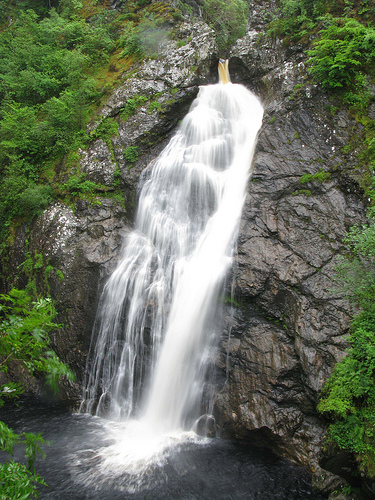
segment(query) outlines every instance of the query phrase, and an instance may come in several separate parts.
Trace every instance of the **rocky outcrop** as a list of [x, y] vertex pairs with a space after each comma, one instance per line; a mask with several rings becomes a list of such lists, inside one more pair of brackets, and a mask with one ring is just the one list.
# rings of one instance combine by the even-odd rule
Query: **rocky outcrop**
[[[220, 362], [223, 372], [222, 387], [217, 396], [215, 414], [224, 435], [265, 443], [297, 461], [318, 467], [320, 447], [325, 430], [325, 422], [316, 411], [319, 392], [335, 364], [345, 353], [347, 332], [353, 312], [352, 307], [335, 289], [333, 280], [335, 264], [343, 250], [342, 241], [349, 227], [364, 218], [363, 195], [353, 175], [346, 168], [355, 167], [354, 158], [348, 159], [342, 151], [352, 133], [360, 133], [355, 124], [343, 111], [333, 116], [328, 112], [332, 104], [322, 92], [308, 81], [303, 52], [298, 50], [285, 49], [269, 39], [252, 25], [247, 35], [232, 48], [233, 80], [242, 79], [258, 92], [264, 102], [265, 114], [256, 152], [254, 170], [242, 219], [234, 277], [235, 301], [241, 304], [234, 310], [231, 341], [223, 340]], [[310, 173], [310, 181], [302, 184], [301, 176]], [[314, 180], [313, 175], [323, 171], [321, 182]]]
[[[146, 59], [137, 69], [132, 77], [125, 80], [110, 96], [98, 115], [88, 128], [93, 132], [104, 119], [109, 118], [118, 123], [118, 134], [110, 138], [98, 134], [86, 150], [79, 149], [79, 172], [85, 174], [84, 179], [104, 186], [102, 196], [94, 200], [78, 199], [73, 206], [56, 203], [49, 208], [28, 227], [24, 225], [17, 229], [13, 241], [9, 241], [7, 258], [3, 260], [3, 290], [9, 290], [12, 286], [25, 287], [29, 278], [22, 271], [22, 264], [28, 255], [35, 260], [35, 255], [42, 255], [43, 266], [37, 265], [32, 272], [41, 293], [49, 292], [56, 301], [58, 313], [57, 321], [62, 324], [62, 329], [53, 335], [53, 346], [59, 356], [70, 365], [76, 375], [76, 384], [64, 388], [66, 395], [74, 406], [81, 396], [81, 387], [98, 300], [103, 286], [121, 253], [121, 244], [134, 219], [138, 183], [142, 172], [147, 176], [147, 167], [159, 155], [179, 121], [186, 113], [198, 90], [198, 85], [216, 80], [216, 44], [213, 31], [200, 20], [193, 23], [182, 23], [176, 30], [176, 40], [165, 41], [161, 47], [158, 59]], [[130, 147], [136, 147], [136, 154], [133, 161], [128, 160], [124, 151]], [[117, 182], [120, 186], [124, 198], [112, 197]], [[129, 100], [132, 106], [129, 110], [126, 106]], [[176, 41], [185, 40], [184, 45]]]

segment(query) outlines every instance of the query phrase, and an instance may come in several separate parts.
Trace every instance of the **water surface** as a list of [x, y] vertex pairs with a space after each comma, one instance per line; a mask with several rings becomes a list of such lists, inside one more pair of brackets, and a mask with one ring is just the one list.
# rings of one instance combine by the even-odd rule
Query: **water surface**
[[[268, 451], [219, 439], [187, 440], [164, 453], [157, 462], [136, 474], [124, 472], [120, 463], [110, 471], [100, 472], [104, 450], [111, 448], [116, 440], [115, 435], [108, 432], [109, 422], [99, 417], [71, 413], [64, 408], [31, 401], [17, 408], [7, 405], [7, 409], [1, 409], [0, 418], [18, 432], [40, 432], [52, 443], [46, 448], [46, 460], [37, 459], [36, 471], [45, 478], [49, 488], [40, 487], [41, 499], [66, 500], [118, 500], [122, 499], [145, 500], [210, 500], [214, 499], [285, 500], [321, 500], [321, 496], [312, 491], [311, 479], [307, 471], [273, 455]], [[20, 450], [16, 450], [15, 458], [21, 458]]]

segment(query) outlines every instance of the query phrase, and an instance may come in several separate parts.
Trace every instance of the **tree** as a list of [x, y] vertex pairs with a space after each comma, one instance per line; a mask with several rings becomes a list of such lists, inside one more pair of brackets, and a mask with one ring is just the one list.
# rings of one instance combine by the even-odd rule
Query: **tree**
[[231, 0], [227, 1], [223, 0], [203, 0], [203, 8], [204, 14], [208, 21], [215, 31], [218, 44], [221, 49], [227, 48], [232, 44], [240, 37], [244, 36], [246, 29], [246, 24], [249, 7], [243, 0]]

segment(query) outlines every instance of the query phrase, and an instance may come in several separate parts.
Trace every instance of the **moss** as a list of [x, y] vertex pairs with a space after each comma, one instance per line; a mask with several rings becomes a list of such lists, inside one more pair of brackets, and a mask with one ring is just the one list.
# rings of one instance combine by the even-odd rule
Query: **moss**
[[65, 278], [63, 272], [61, 270], [57, 269], [54, 271], [56, 272], [56, 276], [57, 276], [60, 282], [63, 282]]
[[156, 100], [149, 102], [148, 111], [149, 112], [147, 113], [152, 114], [155, 109], [157, 112], [161, 112], [162, 110], [162, 103]]
[[312, 195], [311, 190], [307, 189], [301, 189], [292, 193], [293, 196], [302, 195], [306, 195], [304, 196], [310, 197]]
[[313, 174], [303, 174], [299, 180], [300, 184], [305, 184], [309, 182], [317, 182], [322, 183], [330, 180], [331, 178], [331, 174], [323, 169], [320, 169], [317, 173]]
[[123, 154], [123, 156], [126, 162], [132, 164], [136, 162], [138, 158], [138, 146], [129, 146], [128, 148], [124, 149]]

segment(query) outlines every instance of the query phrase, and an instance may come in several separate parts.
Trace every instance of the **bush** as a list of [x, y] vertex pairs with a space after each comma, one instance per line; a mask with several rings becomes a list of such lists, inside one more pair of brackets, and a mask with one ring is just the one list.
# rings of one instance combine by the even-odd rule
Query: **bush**
[[10, 460], [0, 465], [1, 498], [5, 500], [12, 499], [19, 499], [40, 498], [37, 489], [37, 484], [46, 485], [45, 481], [38, 475], [34, 473], [24, 464]]
[[123, 110], [120, 116], [124, 119], [126, 119], [134, 113], [137, 108], [149, 100], [146, 96], [136, 94], [131, 98], [129, 98], [126, 102]]
[[245, 36], [248, 10], [247, 4], [242, 0], [203, 0], [202, 6], [204, 15], [211, 27], [215, 30], [217, 41], [219, 48], [223, 49], [227, 48], [235, 42], [239, 38]]
[[131, 164], [138, 160], [138, 147], [136, 146], [130, 146], [124, 150], [123, 153], [124, 159]]
[[268, 34], [272, 36], [286, 36], [295, 42], [301, 41], [305, 36], [310, 34], [312, 30], [316, 27], [319, 16], [326, 12], [331, 2], [326, 2], [322, 0], [315, 1], [311, 0], [280, 0], [279, 4], [281, 16], [270, 23], [267, 29]]
[[321, 183], [325, 182], [330, 180], [331, 174], [322, 169], [320, 169], [317, 173], [313, 174], [303, 174], [299, 180], [300, 183], [303, 184], [314, 181]]
[[[62, 376], [72, 381], [73, 375], [67, 366], [59, 360], [55, 353], [50, 349], [48, 331], [59, 326], [52, 322], [57, 313], [50, 298], [33, 301], [25, 291], [13, 289], [8, 295], [1, 295], [0, 317], [0, 372], [7, 373], [9, 367], [15, 364], [20, 366], [27, 373], [32, 375], [36, 372], [45, 374], [47, 383], [56, 391], [58, 387], [58, 382]], [[24, 454], [27, 461], [27, 466], [12, 460], [3, 463], [0, 467], [1, 498], [37, 498], [36, 484], [45, 484], [42, 478], [31, 471], [34, 462], [38, 453], [44, 456], [41, 446], [44, 442], [43, 438], [38, 434], [27, 433], [17, 434], [0, 421], [0, 450], [12, 455], [14, 446], [20, 444], [24, 446]], [[22, 384], [8, 380], [0, 386], [0, 406], [4, 404], [6, 399], [17, 397], [23, 390]]]
[[92, 194], [98, 190], [105, 190], [106, 188], [100, 184], [97, 184], [93, 182], [88, 180], [84, 180], [85, 174], [78, 175], [74, 175], [70, 177], [66, 183], [62, 186], [64, 191], [65, 189], [71, 196], [76, 197], [82, 194]]
[[358, 315], [352, 323], [350, 339], [351, 347], [348, 351], [348, 355], [336, 366], [322, 393], [323, 397], [318, 406], [318, 410], [329, 414], [333, 421], [330, 425], [328, 433], [328, 440], [334, 443], [341, 449], [355, 454], [360, 464], [360, 468], [371, 478], [375, 478], [375, 382], [374, 378], [375, 372], [375, 306], [368, 304], [362, 313]]
[[354, 88], [360, 84], [362, 89], [364, 82], [363, 73], [375, 60], [375, 29], [364, 26], [356, 20], [351, 18], [340, 18], [338, 19], [333, 19], [328, 27], [320, 31], [320, 38], [315, 42], [312, 50], [308, 52], [311, 63], [311, 72], [314, 76], [322, 85], [327, 90], [339, 88], [348, 90]]
[[53, 199], [53, 195], [51, 187], [47, 185], [43, 185], [32, 183], [30, 183], [28, 187], [23, 191], [19, 194], [16, 214], [22, 216], [26, 214], [30, 217], [37, 215], [51, 203]]
[[[73, 374], [67, 366], [59, 360], [55, 353], [50, 349], [48, 333], [53, 329], [59, 327], [53, 322], [56, 312], [52, 301], [48, 298], [32, 301], [31, 297], [23, 290], [13, 289], [8, 295], [0, 294], [0, 372], [7, 373], [10, 366], [15, 364], [19, 366], [27, 373], [32, 375], [36, 372], [45, 374], [46, 381], [56, 393], [58, 386], [58, 382], [62, 377], [73, 381]], [[26, 433], [16, 434], [4, 423], [0, 421], [0, 450], [12, 456], [15, 444], [24, 446], [24, 455], [27, 461], [27, 465], [10, 460], [0, 465], [0, 471], [1, 499], [25, 498], [38, 498], [36, 484], [46, 484], [32, 469], [37, 454], [45, 455], [40, 446], [45, 442], [40, 434]], [[22, 384], [9, 380], [0, 385], [0, 406], [4, 405], [6, 399], [15, 398], [23, 391]]]
[[375, 317], [375, 220], [371, 218], [368, 226], [363, 228], [355, 227], [350, 231], [346, 242], [351, 251], [341, 262], [337, 269], [337, 281], [343, 291], [356, 303], [362, 307], [362, 311], [352, 322], [349, 340], [351, 346], [345, 358], [337, 364], [330, 378], [324, 387], [322, 393], [322, 398], [318, 406], [319, 411], [327, 414], [331, 421], [328, 432], [328, 440], [336, 445], [341, 449], [354, 453], [358, 460], [362, 471], [371, 478], [375, 478]]

